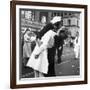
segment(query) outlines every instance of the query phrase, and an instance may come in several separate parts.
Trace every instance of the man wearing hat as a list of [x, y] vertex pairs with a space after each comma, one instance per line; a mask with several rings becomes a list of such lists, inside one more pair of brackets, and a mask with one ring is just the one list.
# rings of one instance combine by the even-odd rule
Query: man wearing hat
[[[44, 26], [44, 28], [38, 34], [37, 38], [40, 38], [41, 39], [41, 38], [46, 32], [49, 31], [50, 29], [55, 29], [55, 30], [58, 29], [56, 28], [57, 27], [59, 28], [60, 26], [59, 25], [62, 25], [60, 23], [61, 22], [61, 16], [55, 16], [55, 17], [53, 17], [53, 19], [50, 22]], [[59, 25], [58, 25], [59, 24]]]
[[[48, 45], [50, 47], [47, 48], [48, 56], [47, 55], [48, 59], [48, 63], [49, 63], [48, 69], [48, 73], [43, 75], [46, 77], [55, 76], [55, 63], [54, 59], [55, 61], [56, 48], [54, 44], [55, 42], [53, 37], [51, 40], [50, 38]], [[59, 29], [61, 24], [60, 25], [61, 21], [61, 17], [60, 16], [56, 16], [50, 21], [51, 22], [47, 24], [41, 31], [38, 36], [39, 40], [40, 39], [44, 36], [45, 33], [49, 32], [49, 30], [54, 30], [55, 32], [59, 33], [60, 31], [60, 29]], [[57, 32], [58, 28], [59, 30], [58, 32]]]

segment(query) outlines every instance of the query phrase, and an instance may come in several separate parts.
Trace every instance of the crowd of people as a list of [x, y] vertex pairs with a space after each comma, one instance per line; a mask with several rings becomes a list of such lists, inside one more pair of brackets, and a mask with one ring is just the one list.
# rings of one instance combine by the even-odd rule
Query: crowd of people
[[[24, 61], [23, 59], [25, 66], [32, 68], [34, 71], [35, 78], [36, 77], [47, 77], [56, 76], [55, 71], [55, 55], [57, 54], [58, 59], [57, 62], [59, 63], [61, 62], [61, 58], [63, 50], [63, 46], [65, 41], [69, 36], [70, 39], [70, 36], [67, 29], [62, 24], [62, 18], [60, 16], [56, 16], [49, 22], [51, 23], [46, 24], [40, 32], [31, 32], [30, 34], [30, 29], [27, 29], [24, 34], [23, 37], [24, 38], [23, 41], [24, 42], [23, 45], [23, 55]], [[79, 58], [80, 48], [80, 41], [79, 34], [78, 32], [74, 40], [73, 41], [74, 46], [73, 44], [75, 54], [75, 58]], [[26, 42], [28, 41], [29, 43]], [[29, 37], [30, 36], [32, 37]]]

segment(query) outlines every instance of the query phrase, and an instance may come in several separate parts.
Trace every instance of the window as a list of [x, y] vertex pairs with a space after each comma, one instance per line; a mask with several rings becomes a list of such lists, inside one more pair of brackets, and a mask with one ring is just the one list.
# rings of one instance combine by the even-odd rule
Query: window
[[68, 25], [71, 25], [71, 21], [72, 20], [68, 19]]
[[67, 13], [64, 13], [64, 15], [67, 15]]
[[77, 19], [77, 26], [79, 26], [79, 21]]
[[73, 13], [69, 13], [70, 17], [72, 14]]
[[54, 13], [54, 16], [56, 16], [56, 13]]

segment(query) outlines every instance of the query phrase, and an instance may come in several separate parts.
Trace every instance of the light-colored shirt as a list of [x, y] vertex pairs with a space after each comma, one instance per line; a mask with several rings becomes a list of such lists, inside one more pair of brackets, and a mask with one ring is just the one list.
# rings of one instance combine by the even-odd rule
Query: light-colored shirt
[[51, 30], [48, 31], [48, 32], [44, 34], [44, 35], [41, 39], [42, 44], [41, 45], [39, 48], [38, 52], [36, 53], [39, 54], [44, 50], [50, 47], [50, 41], [52, 44], [52, 40], [51, 39], [55, 40], [54, 39], [54, 37], [56, 34], [57, 33]]

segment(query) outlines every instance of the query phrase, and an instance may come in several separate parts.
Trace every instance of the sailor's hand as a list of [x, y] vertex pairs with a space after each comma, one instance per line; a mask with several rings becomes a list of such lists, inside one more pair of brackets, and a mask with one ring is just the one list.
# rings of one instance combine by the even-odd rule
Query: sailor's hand
[[37, 59], [39, 56], [40, 55], [35, 55], [35, 59]]

